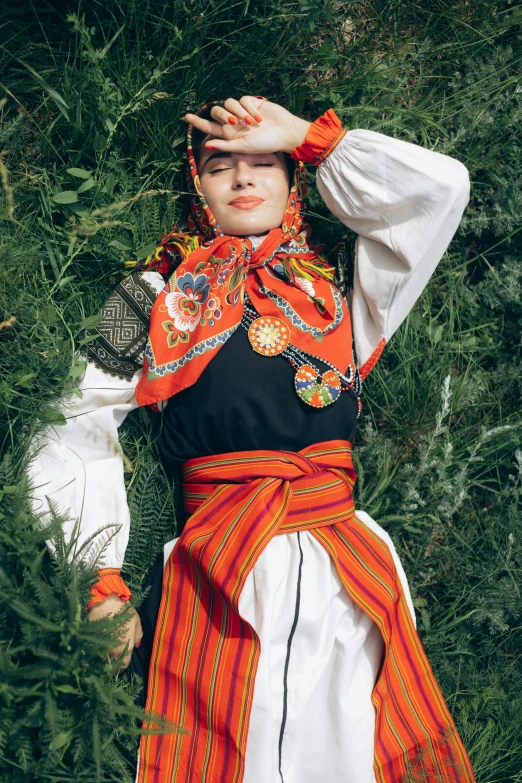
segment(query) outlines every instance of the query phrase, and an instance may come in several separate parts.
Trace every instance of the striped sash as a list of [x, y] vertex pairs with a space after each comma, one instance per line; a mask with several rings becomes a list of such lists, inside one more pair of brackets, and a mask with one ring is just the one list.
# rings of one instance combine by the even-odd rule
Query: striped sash
[[[151, 658], [146, 709], [164, 715], [186, 731], [166, 734], [146, 734], [141, 737], [137, 783], [241, 783], [243, 779], [247, 736], [260, 644], [256, 631], [238, 614], [238, 601], [247, 576], [270, 539], [279, 534], [307, 530], [326, 548], [350, 597], [378, 626], [385, 642], [384, 661], [371, 698], [376, 710], [374, 771], [379, 783], [468, 783], [476, 778], [418, 637], [388, 545], [356, 516], [352, 493], [356, 477], [349, 441], [331, 440], [314, 444], [298, 452], [262, 450], [227, 453], [189, 460], [182, 465], [185, 508], [191, 514], [164, 568], [162, 595]], [[142, 725], [149, 730], [158, 725], [150, 721]]]

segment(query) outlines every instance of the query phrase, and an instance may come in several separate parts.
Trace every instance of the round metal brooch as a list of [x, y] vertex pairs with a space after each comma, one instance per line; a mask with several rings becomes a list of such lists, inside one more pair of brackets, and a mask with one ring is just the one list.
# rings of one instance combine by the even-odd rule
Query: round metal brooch
[[273, 316], [262, 316], [254, 319], [248, 330], [248, 338], [250, 343], [255, 351], [265, 356], [273, 356], [282, 353], [288, 345], [290, 338], [290, 334], [289, 329], [281, 319]]

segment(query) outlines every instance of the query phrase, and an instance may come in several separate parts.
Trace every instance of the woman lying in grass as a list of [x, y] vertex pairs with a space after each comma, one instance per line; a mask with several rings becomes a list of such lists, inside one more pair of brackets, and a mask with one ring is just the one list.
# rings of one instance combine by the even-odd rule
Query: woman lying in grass
[[[102, 310], [101, 336], [90, 347], [82, 399], [70, 400], [67, 425], [49, 436], [32, 469], [35, 486], [80, 517], [83, 541], [107, 521], [120, 526], [106, 550], [89, 609], [92, 621], [117, 610], [132, 597], [120, 575], [129, 533], [129, 515], [116, 430], [130, 410], [148, 404], [163, 417], [159, 445], [163, 465], [171, 475], [181, 466], [185, 519], [179, 536], [166, 545], [150, 575], [151, 592], [130, 623], [115, 657], [128, 650], [122, 662], [144, 677], [143, 701], [149, 710], [162, 714], [187, 731], [141, 737], [137, 782], [310, 783], [398, 783], [402, 781], [473, 781], [472, 768], [419, 640], [407, 580], [390, 537], [366, 512], [355, 509], [352, 449], [361, 403], [361, 384], [427, 284], [457, 228], [470, 194], [467, 169], [455, 159], [372, 131], [344, 129], [332, 109], [311, 124], [264, 98], [248, 96], [208, 105], [196, 114], [188, 114], [189, 231], [167, 233], [154, 253], [117, 287]], [[306, 194], [304, 163], [316, 164], [318, 190], [332, 213], [358, 235], [352, 279], [342, 291], [334, 268], [323, 258], [303, 217]]]

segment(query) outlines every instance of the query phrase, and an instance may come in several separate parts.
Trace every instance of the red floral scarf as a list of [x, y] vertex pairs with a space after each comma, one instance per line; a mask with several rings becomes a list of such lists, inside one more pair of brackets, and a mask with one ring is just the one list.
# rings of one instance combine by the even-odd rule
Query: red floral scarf
[[306, 180], [303, 161], [295, 161], [294, 175], [281, 227], [270, 231], [255, 251], [249, 238], [225, 236], [206, 202], [201, 186], [192, 147], [192, 125], [188, 129], [188, 158], [187, 177], [190, 199], [189, 235], [173, 231], [163, 237], [155, 253], [139, 269], [156, 269], [171, 276], [157, 298], [151, 312], [149, 332], [144, 359], [144, 371], [134, 393], [139, 405], [153, 405], [194, 384], [204, 369], [239, 326], [243, 315], [245, 290], [258, 314], [276, 316], [289, 327], [291, 343], [306, 352], [330, 362], [345, 375], [352, 366], [352, 378], [355, 372], [352, 355], [351, 321], [346, 303], [341, 293], [332, 283], [334, 269], [319, 255], [319, 249], [308, 242], [311, 231], [301, 214], [306, 195]]

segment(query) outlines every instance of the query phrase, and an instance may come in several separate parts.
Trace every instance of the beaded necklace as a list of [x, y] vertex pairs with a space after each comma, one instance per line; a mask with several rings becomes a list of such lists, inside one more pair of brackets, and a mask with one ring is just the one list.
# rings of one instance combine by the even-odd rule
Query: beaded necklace
[[357, 366], [350, 366], [347, 376], [343, 375], [334, 365], [323, 359], [319, 359], [330, 368], [321, 375], [320, 370], [312, 364], [311, 360], [320, 358], [306, 353], [290, 343], [290, 331], [282, 320], [274, 316], [259, 316], [245, 290], [244, 295], [244, 310], [240, 325], [247, 330], [250, 344], [256, 352], [268, 357], [278, 355], [284, 356], [295, 370], [294, 385], [298, 396], [307, 404], [316, 408], [323, 408], [337, 401], [342, 391], [349, 391], [356, 397], [358, 404], [357, 418], [359, 417], [362, 407], [359, 397], [362, 384]]

